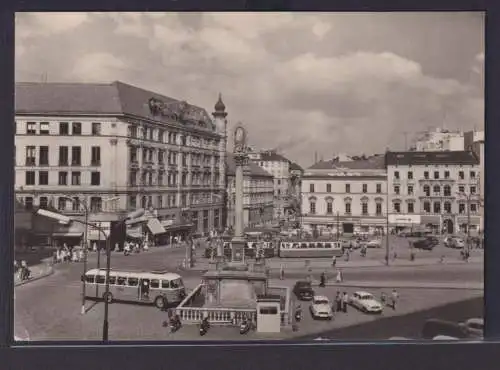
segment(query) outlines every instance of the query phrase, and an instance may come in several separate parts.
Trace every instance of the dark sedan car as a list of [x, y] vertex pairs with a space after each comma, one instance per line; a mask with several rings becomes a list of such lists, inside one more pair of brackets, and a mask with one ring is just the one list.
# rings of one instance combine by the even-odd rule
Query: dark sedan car
[[436, 246], [431, 238], [423, 238], [425, 239], [420, 239], [414, 242], [413, 243], [413, 247], [418, 249], [427, 250], [431, 250]]
[[299, 300], [305, 301], [310, 300], [313, 298], [314, 294], [314, 290], [313, 290], [310, 282], [306, 281], [297, 281], [293, 289], [293, 292]]

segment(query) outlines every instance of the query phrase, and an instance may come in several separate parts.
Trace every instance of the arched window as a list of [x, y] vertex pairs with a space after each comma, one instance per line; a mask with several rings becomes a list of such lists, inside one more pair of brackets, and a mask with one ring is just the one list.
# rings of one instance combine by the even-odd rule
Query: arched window
[[329, 197], [328, 197], [325, 199], [326, 203], [326, 213], [328, 214], [332, 214], [333, 212], [333, 198]]
[[441, 203], [439, 202], [434, 202], [433, 207], [433, 212], [436, 214], [440, 214], [441, 212]]
[[431, 206], [429, 201], [425, 201], [423, 204], [423, 209], [425, 213], [430, 213], [431, 211]]
[[438, 194], [440, 193], [440, 189], [441, 190], [439, 185], [434, 185], [433, 188], [433, 193]]
[[430, 196], [430, 186], [428, 185], [424, 185], [423, 190], [426, 196]]
[[451, 187], [449, 185], [445, 185], [443, 189], [444, 196], [451, 196]]
[[450, 214], [451, 212], [451, 203], [447, 201], [448, 202], [444, 202], [444, 208], [443, 206], [445, 213]]
[[316, 198], [312, 197], [310, 199], [309, 197], [310, 207], [310, 212], [311, 214], [315, 214], [316, 212]]

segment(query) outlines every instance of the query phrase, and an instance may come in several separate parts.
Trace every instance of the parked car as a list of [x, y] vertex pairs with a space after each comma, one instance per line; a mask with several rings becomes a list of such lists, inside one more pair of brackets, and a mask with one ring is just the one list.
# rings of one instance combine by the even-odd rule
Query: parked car
[[436, 319], [428, 319], [424, 324], [422, 330], [422, 339], [433, 339], [438, 336], [445, 336], [460, 339], [465, 339], [470, 337], [470, 336], [467, 330], [464, 326], [454, 322], [444, 320]]
[[484, 334], [484, 320], [481, 318], [471, 318], [460, 324], [458, 324], [465, 328], [468, 333], [470, 337], [478, 338], [482, 338]]
[[310, 310], [312, 318], [316, 320], [317, 319], [324, 319], [333, 320], [333, 313], [331, 305], [327, 297], [323, 296], [314, 296], [310, 306]]
[[434, 246], [440, 245], [438, 244], [440, 243], [438, 238], [434, 236], [427, 236], [427, 238], [431, 243]]
[[381, 240], [379, 239], [372, 239], [366, 243], [366, 247], [369, 248], [381, 248], [382, 246]]
[[375, 299], [373, 295], [367, 292], [362, 291], [358, 291], [353, 294], [349, 299], [349, 304], [356, 308], [365, 313], [382, 313], [383, 308], [382, 304]]
[[420, 239], [413, 242], [413, 247], [418, 249], [429, 250], [433, 250], [433, 249], [435, 245], [434, 245], [432, 240], [428, 238], [422, 238], [424, 239]]
[[456, 237], [447, 237], [444, 239], [444, 243], [445, 247], [457, 249], [461, 249], [464, 248], [465, 244], [464, 240], [460, 238]]
[[303, 301], [307, 301], [313, 299], [314, 294], [314, 290], [313, 290], [310, 282], [306, 281], [297, 281], [294, 286], [293, 291], [293, 292], [299, 300]]

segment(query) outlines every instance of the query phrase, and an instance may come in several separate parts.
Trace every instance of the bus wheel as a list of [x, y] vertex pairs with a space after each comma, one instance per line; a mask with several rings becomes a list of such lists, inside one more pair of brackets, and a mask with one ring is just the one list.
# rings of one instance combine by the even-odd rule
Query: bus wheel
[[103, 300], [107, 301], [108, 303], [112, 303], [113, 301], [113, 295], [110, 293], [104, 293], [103, 298]]
[[166, 304], [167, 303], [165, 298], [161, 296], [157, 296], [155, 299], [154, 303], [157, 308], [161, 310], [161, 309], [165, 308]]

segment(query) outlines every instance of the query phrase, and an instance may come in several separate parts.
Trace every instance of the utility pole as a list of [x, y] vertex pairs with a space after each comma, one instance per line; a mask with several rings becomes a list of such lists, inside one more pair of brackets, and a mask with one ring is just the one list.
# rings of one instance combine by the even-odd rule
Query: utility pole
[[336, 216], [337, 222], [336, 234], [337, 236], [337, 241], [339, 241], [340, 231], [340, 225], [339, 214], [338, 210]]

